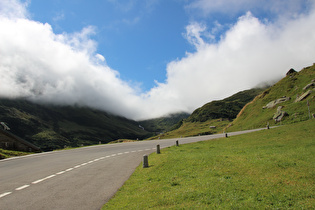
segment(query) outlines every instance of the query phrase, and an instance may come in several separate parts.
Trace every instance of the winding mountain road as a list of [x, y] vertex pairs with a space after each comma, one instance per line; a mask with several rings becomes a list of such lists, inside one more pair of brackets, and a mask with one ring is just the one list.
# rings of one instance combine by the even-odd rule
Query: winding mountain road
[[[0, 210], [16, 210], [21, 209], [25, 210], [50, 209], [64, 209], [68, 210], [75, 209], [100, 209], [117, 191], [130, 176], [136, 168], [141, 162], [144, 154], [149, 154], [156, 151], [156, 145], [158, 144], [163, 148], [175, 145], [175, 141], [178, 140], [180, 144], [184, 144], [223, 137], [226, 135], [220, 134], [194, 137], [174, 139], [143, 141], [126, 143], [101, 145], [75, 149], [42, 153], [14, 158], [6, 159], [0, 161]], [[256, 129], [254, 130], [244, 131], [229, 133], [229, 136], [242, 134], [263, 129]]]

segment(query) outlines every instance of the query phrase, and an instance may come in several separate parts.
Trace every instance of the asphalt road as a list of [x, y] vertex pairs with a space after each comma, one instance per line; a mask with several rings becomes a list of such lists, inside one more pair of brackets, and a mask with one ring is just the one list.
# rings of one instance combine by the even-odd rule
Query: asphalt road
[[[16, 210], [61, 209], [71, 210], [72, 209], [100, 209], [117, 191], [130, 176], [136, 168], [142, 161], [143, 155], [152, 153], [156, 151], [156, 145], [158, 144], [163, 148], [175, 145], [176, 140], [183, 144], [225, 137], [224, 133], [204, 136], [162, 140], [156, 140], [94, 146], [76, 149], [60, 151], [42, 153], [15, 158], [6, 159], [0, 161], [0, 210]], [[256, 131], [261, 129], [229, 133], [228, 136], [237, 135], [244, 133]]]

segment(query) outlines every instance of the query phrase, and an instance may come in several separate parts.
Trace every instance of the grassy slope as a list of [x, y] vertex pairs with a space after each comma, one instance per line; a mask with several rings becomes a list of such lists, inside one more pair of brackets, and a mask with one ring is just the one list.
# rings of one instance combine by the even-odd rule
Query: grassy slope
[[[311, 79], [315, 79], [315, 65], [312, 66], [305, 68], [293, 76], [292, 77], [288, 76], [284, 78], [258, 96], [251, 102], [245, 106], [234, 121], [232, 127], [228, 128], [229, 131], [241, 130], [262, 127], [266, 126], [267, 122], [271, 125], [275, 124], [274, 120], [272, 119], [274, 114], [276, 111], [278, 106], [284, 106], [283, 110], [287, 112], [290, 115], [281, 122], [283, 124], [289, 124], [309, 119], [308, 109], [306, 100], [309, 100], [310, 108], [310, 113], [315, 113], [315, 91], [313, 91], [309, 97], [305, 100], [296, 103], [294, 102], [297, 96], [307, 91], [302, 89], [313, 80]], [[273, 108], [269, 109], [262, 109], [262, 107], [266, 105], [271, 101], [281, 98], [283, 96], [291, 97], [291, 100], [277, 105]]]
[[131, 177], [113, 198], [102, 209], [145, 209], [149, 208], [158, 209], [196, 209], [215, 209], [219, 208], [228, 209], [234, 208], [247, 209], [272, 209], [276, 208], [285, 209], [289, 208], [300, 209], [315, 209], [315, 144], [314, 135], [315, 119], [291, 125], [283, 126], [273, 129], [211, 141], [202, 142], [164, 149], [160, 155], [150, 154], [149, 159], [150, 167], [145, 169], [139, 166]]
[[147, 120], [139, 121], [139, 124], [144, 127], [146, 131], [158, 133], [165, 132], [169, 130], [177, 123], [181, 120], [186, 118], [190, 116], [189, 115], [188, 113], [178, 113], [176, 114], [171, 114], [168, 116], [158, 118]]
[[237, 115], [242, 108], [249, 102], [253, 100], [256, 96], [262, 92], [265, 88], [254, 88], [249, 90], [241, 91], [229, 97], [222, 100], [214, 101], [208, 103], [197, 109], [190, 115], [186, 121], [189, 122], [203, 122], [207, 121], [211, 119], [217, 119], [222, 118], [231, 120], [232, 119], [236, 118]]
[[[177, 128], [170, 131], [162, 134], [158, 136], [151, 137], [150, 139], [155, 139], [159, 138], [163, 139], [168, 138], [177, 138], [181, 136], [184, 137], [202, 135], [207, 135], [222, 132], [225, 127], [229, 124], [231, 119], [234, 119], [239, 112], [245, 104], [254, 99], [254, 97], [261, 93], [265, 88], [256, 88], [252, 89], [239, 92], [229, 97], [219, 101], [214, 101], [210, 102], [199, 108], [194, 111], [188, 118], [181, 121], [176, 125]], [[210, 126], [215, 126], [215, 129], [210, 128]]]
[[[230, 121], [221, 119], [213, 119], [215, 120], [210, 120], [203, 122], [189, 122], [183, 121], [183, 123], [179, 128], [154, 137], [148, 138], [151, 139], [157, 139], [158, 137], [161, 139], [174, 138], [185, 137], [203, 135], [208, 135], [222, 132], [225, 127], [230, 123]], [[216, 126], [216, 128], [210, 128], [210, 126]]]

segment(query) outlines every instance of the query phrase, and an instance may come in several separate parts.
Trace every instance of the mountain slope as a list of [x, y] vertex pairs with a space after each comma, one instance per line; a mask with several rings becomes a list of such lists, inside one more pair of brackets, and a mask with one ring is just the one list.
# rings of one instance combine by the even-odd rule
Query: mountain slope
[[167, 116], [154, 119], [145, 120], [143, 121], [139, 121], [139, 124], [144, 127], [144, 129], [150, 132], [152, 132], [159, 133], [168, 131], [175, 125], [180, 121], [189, 117], [189, 114], [187, 113], [178, 113], [176, 114], [171, 114]]
[[255, 88], [253, 89], [247, 90], [239, 92], [229, 97], [222, 100], [214, 101], [210, 102], [195, 110], [189, 117], [186, 121], [189, 122], [204, 122], [211, 119], [217, 119], [221, 118], [228, 119], [230, 120], [235, 118], [244, 105], [251, 101], [256, 96], [262, 92], [265, 88]]
[[[174, 138], [191, 136], [212, 134], [224, 131], [223, 130], [236, 116], [245, 104], [252, 100], [253, 98], [262, 92], [266, 88], [255, 88], [248, 90], [242, 91], [222, 100], [210, 102], [201, 107], [197, 109], [186, 119], [180, 120], [177, 124], [172, 127], [170, 131], [164, 134], [159, 135], [159, 138]], [[152, 139], [157, 137], [151, 137]]]
[[99, 142], [106, 143], [120, 138], [139, 139], [143, 139], [149, 137], [150, 133], [140, 128], [137, 122], [121, 117], [112, 115], [105, 112], [85, 107], [71, 106], [58, 106], [37, 104], [21, 99], [16, 100], [0, 99], [0, 121], [5, 122], [10, 128], [12, 133], [38, 146], [43, 150], [59, 149], [68, 146], [75, 147], [85, 145], [98, 144]]
[[[310, 119], [315, 112], [315, 88], [314, 90], [315, 82], [315, 63], [313, 66], [307, 67], [298, 72], [291, 71], [287, 73], [287, 76], [282, 79], [277, 83], [263, 92], [263, 93], [259, 95], [251, 102], [246, 105], [241, 111], [228, 129], [230, 131], [262, 127], [266, 126], [268, 122], [270, 126], [281, 124], [289, 124]], [[282, 119], [279, 118], [281, 111], [284, 115]], [[305, 98], [299, 101], [303, 96], [305, 93]]]

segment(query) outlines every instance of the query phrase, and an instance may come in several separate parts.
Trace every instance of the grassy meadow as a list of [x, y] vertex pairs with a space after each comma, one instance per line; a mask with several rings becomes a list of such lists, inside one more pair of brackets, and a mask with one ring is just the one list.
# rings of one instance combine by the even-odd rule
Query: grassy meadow
[[[175, 138], [179, 138], [180, 136], [185, 137], [195, 136], [202, 135], [208, 135], [218, 133], [222, 133], [224, 128], [230, 123], [232, 123], [228, 120], [224, 119], [210, 119], [210, 120], [203, 122], [188, 122], [184, 121], [183, 123], [178, 129], [174, 130], [149, 138], [150, 139], [155, 139], [159, 138], [162, 139]], [[214, 126], [217, 128], [210, 128], [210, 126]]]
[[142, 168], [141, 164], [131, 177], [110, 201], [102, 209], [196, 209], [214, 209], [218, 208], [225, 209], [315, 209], [315, 138], [314, 134], [315, 120], [307, 121], [252, 133], [209, 141], [171, 147], [162, 150], [160, 155], [154, 153], [149, 156], [149, 168]]

